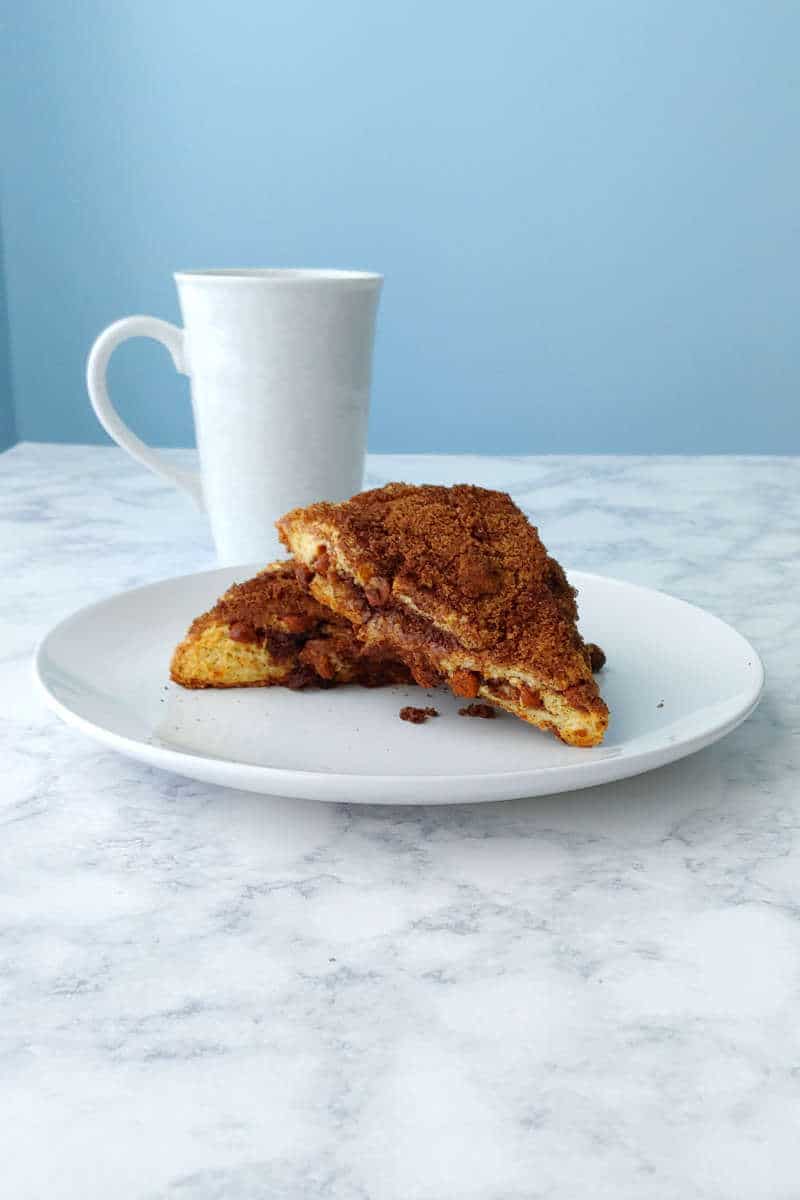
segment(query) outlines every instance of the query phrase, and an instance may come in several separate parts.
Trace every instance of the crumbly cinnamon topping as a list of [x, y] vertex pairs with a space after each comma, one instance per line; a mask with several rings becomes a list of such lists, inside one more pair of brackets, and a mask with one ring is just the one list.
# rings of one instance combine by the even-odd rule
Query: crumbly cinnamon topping
[[235, 640], [256, 640], [246, 636], [249, 629], [253, 631], [281, 622], [289, 633], [307, 632], [317, 623], [334, 619], [331, 614], [298, 584], [293, 563], [288, 562], [276, 564], [245, 582], [233, 584], [209, 612], [198, 618], [192, 625], [191, 632], [200, 632], [210, 624], [225, 622], [238, 628], [232, 635]]

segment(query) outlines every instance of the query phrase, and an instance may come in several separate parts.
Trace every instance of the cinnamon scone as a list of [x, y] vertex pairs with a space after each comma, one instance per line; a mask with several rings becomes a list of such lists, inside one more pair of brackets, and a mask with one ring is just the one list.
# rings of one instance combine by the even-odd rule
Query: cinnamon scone
[[170, 671], [172, 680], [188, 688], [213, 688], [280, 685], [292, 688], [352, 683], [368, 686], [412, 682], [408, 669], [398, 661], [379, 657], [356, 637], [350, 623], [322, 606], [298, 584], [291, 562], [275, 562], [247, 582], [232, 586], [210, 611], [197, 618], [173, 654]]
[[314, 598], [351, 623], [359, 639], [373, 654], [403, 661], [419, 684], [427, 688], [445, 681], [457, 696], [486, 699], [575, 746], [594, 746], [604, 738], [609, 713], [592, 676], [590, 652], [578, 632], [575, 594], [559, 564], [547, 554], [536, 530], [507, 495], [472, 486], [417, 486], [395, 483], [359, 494], [342, 504], [320, 503], [287, 513], [277, 524], [281, 539], [295, 558], [299, 578]]

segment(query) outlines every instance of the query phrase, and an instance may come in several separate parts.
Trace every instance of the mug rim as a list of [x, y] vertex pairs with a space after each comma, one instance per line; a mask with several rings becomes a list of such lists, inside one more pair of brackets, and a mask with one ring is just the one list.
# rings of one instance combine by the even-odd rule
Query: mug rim
[[253, 284], [266, 282], [286, 284], [310, 282], [353, 283], [380, 283], [384, 278], [382, 274], [366, 271], [329, 268], [236, 267], [215, 268], [184, 269], [174, 272], [174, 280], [179, 281], [218, 283], [240, 282]]

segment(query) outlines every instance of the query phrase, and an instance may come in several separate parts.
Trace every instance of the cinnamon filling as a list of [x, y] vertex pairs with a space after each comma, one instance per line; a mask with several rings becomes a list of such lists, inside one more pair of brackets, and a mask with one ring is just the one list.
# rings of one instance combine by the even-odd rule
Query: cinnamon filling
[[391, 588], [389, 582], [383, 577], [379, 576], [373, 578], [370, 584], [364, 587], [364, 592], [365, 596], [370, 606], [374, 608], [379, 607], [384, 607], [388, 604], [391, 593]]
[[429, 688], [446, 683], [455, 695], [474, 700], [485, 687], [493, 698], [529, 709], [545, 709], [540, 691], [525, 684], [515, 685], [506, 680], [485, 677], [479, 672], [464, 667], [449, 671], [441, 664], [441, 658], [464, 649], [454, 636], [438, 628], [418, 614], [392, 599], [391, 586], [383, 577], [374, 578], [368, 586], [362, 588], [332, 568], [326, 548], [320, 547], [314, 565], [317, 574], [322, 574], [317, 566], [322, 561], [325, 567], [324, 578], [326, 585], [333, 593], [338, 604], [354, 624], [364, 626], [375, 620], [390, 626], [392, 641], [384, 647], [387, 657], [397, 656], [406, 664], [418, 686]]
[[[314, 623], [304, 618], [300, 618], [305, 627], [303, 631], [291, 632], [273, 627], [258, 627], [243, 621], [234, 621], [229, 624], [228, 634], [232, 641], [244, 644], [256, 644], [262, 646], [276, 662], [285, 662], [298, 655], [310, 640], [312, 633], [311, 627]], [[319, 672], [325, 679], [333, 676], [333, 670], [330, 674]], [[288, 686], [303, 686], [300, 682], [296, 684], [288, 683]], [[291, 626], [291, 618], [287, 618], [285, 622]]]
[[277, 661], [285, 661], [296, 655], [308, 639], [307, 635], [301, 634], [294, 634], [274, 629], [262, 630], [262, 643], [270, 655]]
[[280, 618], [287, 629], [258, 626], [246, 621], [236, 620], [229, 623], [228, 633], [232, 640], [240, 643], [261, 645], [276, 663], [288, 663], [295, 659], [297, 663], [281, 681], [289, 689], [300, 689], [310, 686], [325, 688], [333, 685], [343, 668], [351, 665], [353, 677], [364, 687], [377, 687], [410, 682], [406, 668], [392, 656], [384, 656], [358, 644], [352, 634], [299, 614], [285, 614]]
[[313, 577], [314, 573], [309, 567], [302, 563], [294, 561], [293, 565], [294, 575], [299, 585], [306, 591]]
[[236, 642], [245, 644], [260, 642], [263, 631], [258, 631], [253, 625], [248, 622], [242, 621], [234, 621], [230, 623], [228, 632], [231, 639]]

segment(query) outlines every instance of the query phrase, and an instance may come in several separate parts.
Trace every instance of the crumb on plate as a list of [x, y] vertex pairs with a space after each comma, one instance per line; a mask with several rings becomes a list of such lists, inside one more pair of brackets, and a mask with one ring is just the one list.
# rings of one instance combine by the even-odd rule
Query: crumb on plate
[[400, 719], [415, 724], [422, 724], [430, 717], [436, 717], [439, 715], [437, 710], [433, 707], [429, 706], [425, 707], [406, 706], [401, 709], [399, 714]]
[[476, 718], [491, 719], [495, 719], [497, 715], [496, 710], [488, 704], [476, 703], [472, 703], [458, 710], [459, 715]]

